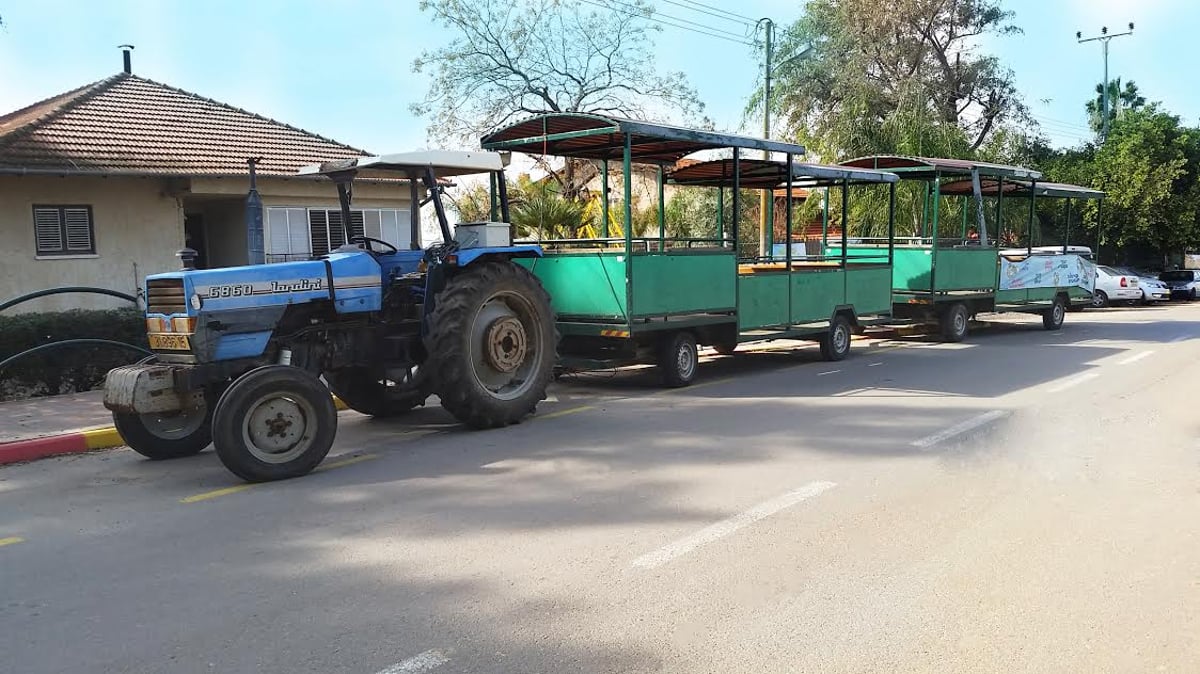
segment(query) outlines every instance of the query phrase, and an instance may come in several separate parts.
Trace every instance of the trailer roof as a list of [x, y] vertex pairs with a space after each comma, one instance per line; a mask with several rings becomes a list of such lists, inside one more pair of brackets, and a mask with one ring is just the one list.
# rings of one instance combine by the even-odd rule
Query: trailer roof
[[[792, 187], [816, 187], [841, 184], [844, 180], [853, 184], [874, 183], [893, 183], [899, 180], [898, 176], [889, 172], [798, 162], [791, 162]], [[734, 160], [728, 158], [696, 163], [676, 169], [668, 175], [669, 181], [680, 185], [733, 187]], [[773, 189], [786, 186], [788, 173], [786, 161], [748, 158], [739, 160], [739, 186], [743, 188]]]
[[481, 140], [481, 147], [488, 150], [507, 150], [524, 153], [604, 160], [622, 160], [625, 140], [630, 140], [633, 161], [643, 163], [672, 163], [685, 156], [703, 150], [739, 148], [803, 155], [806, 151], [802, 145], [703, 130], [693, 129], [601, 115], [576, 113], [548, 113], [525, 119], [486, 135]]
[[499, 154], [485, 151], [453, 151], [431, 150], [332, 161], [304, 167], [299, 170], [298, 175], [326, 175], [348, 171], [354, 171], [356, 177], [371, 178], [418, 178], [427, 168], [432, 168], [437, 178], [476, 174], [502, 170], [505, 164]]
[[891, 171], [923, 179], [932, 179], [938, 175], [970, 175], [976, 168], [981, 176], [1038, 179], [1042, 174], [1035, 170], [1019, 166], [960, 159], [915, 157], [894, 155], [878, 155], [852, 159], [841, 163], [842, 166], [847, 166]]
[[[1063, 183], [1026, 181], [1022, 180], [1009, 180], [1003, 182], [1003, 192], [1005, 196], [1025, 197], [1034, 196], [1045, 198], [1100, 199], [1105, 198], [1105, 192], [1087, 187]], [[972, 180], [964, 179], [943, 183], [940, 188], [942, 195], [969, 196], [973, 194]], [[981, 196], [997, 196], [1000, 192], [1000, 179], [980, 179]]]

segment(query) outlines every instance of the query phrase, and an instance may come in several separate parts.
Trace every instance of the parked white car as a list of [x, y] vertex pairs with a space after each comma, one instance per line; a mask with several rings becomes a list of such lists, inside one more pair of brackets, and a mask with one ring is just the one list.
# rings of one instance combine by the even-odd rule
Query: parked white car
[[1159, 279], [1169, 287], [1171, 299], [1180, 299], [1195, 300], [1200, 294], [1200, 271], [1187, 269], [1166, 271], [1160, 274]]
[[1141, 292], [1141, 302], [1144, 304], [1150, 304], [1156, 302], [1169, 300], [1171, 295], [1170, 289], [1166, 284], [1154, 277], [1139, 273], [1135, 270], [1122, 267], [1113, 268], [1120, 273], [1126, 275], [1135, 275], [1138, 279], [1138, 286]]
[[1115, 302], [1135, 302], [1141, 300], [1142, 295], [1136, 275], [1123, 274], [1109, 266], [1097, 265], [1097, 275], [1093, 297], [1092, 306], [1098, 308], [1108, 307]]

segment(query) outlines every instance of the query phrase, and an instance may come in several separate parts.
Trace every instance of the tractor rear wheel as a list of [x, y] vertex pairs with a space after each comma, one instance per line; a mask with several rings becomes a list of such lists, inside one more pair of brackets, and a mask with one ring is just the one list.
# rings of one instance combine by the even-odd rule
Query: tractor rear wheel
[[537, 404], [544, 399], [556, 362], [557, 333], [549, 296], [535, 276], [524, 268], [507, 261], [487, 261], [475, 265], [451, 278], [437, 297], [426, 340], [428, 380], [444, 408], [465, 425], [478, 429], [497, 428], [518, 422], [535, 411]]
[[213, 443], [219, 458], [230, 471], [250, 483], [286, 479], [306, 474], [315, 468], [326, 456], [334, 441], [338, 417], [329, 389], [314, 375], [297, 367], [282, 365], [272, 365], [254, 369], [233, 382], [220, 399], [213, 421]]
[[[365, 368], [350, 368], [333, 372], [326, 372], [324, 376], [332, 392], [350, 408], [360, 413], [377, 417], [388, 417], [400, 415], [424, 404], [430, 393], [428, 386], [419, 367], [414, 367], [402, 373], [375, 372]], [[388, 375], [400, 377], [392, 380]]]
[[204, 402], [197, 407], [173, 413], [113, 413], [114, 426], [127, 445], [136, 452], [152, 460], [164, 460], [196, 455], [212, 442], [211, 424], [213, 415], [211, 406]]

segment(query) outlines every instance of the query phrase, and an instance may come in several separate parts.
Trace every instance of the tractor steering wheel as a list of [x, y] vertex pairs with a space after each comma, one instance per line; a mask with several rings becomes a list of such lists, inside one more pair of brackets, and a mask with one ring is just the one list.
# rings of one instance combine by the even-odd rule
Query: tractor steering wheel
[[393, 254], [398, 253], [398, 248], [391, 244], [385, 241], [370, 237], [363, 236], [359, 237], [354, 237], [349, 241], [354, 244], [362, 244], [364, 248], [370, 252], [376, 252], [369, 244], [378, 244], [386, 249], [381, 254]]

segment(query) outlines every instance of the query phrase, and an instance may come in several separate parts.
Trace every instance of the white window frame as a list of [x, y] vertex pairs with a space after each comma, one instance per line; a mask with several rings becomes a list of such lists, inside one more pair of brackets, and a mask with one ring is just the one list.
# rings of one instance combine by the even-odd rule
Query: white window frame
[[[266, 207], [264, 215], [264, 248], [268, 262], [276, 262], [307, 259], [313, 255], [315, 250], [333, 250], [333, 237], [330, 232], [330, 213], [337, 213], [340, 219], [340, 207], [305, 207], [280, 205]], [[400, 249], [407, 249], [410, 245], [410, 209], [393, 207], [352, 208], [352, 214], [361, 214], [363, 235], [388, 242]], [[273, 233], [273, 220], [277, 224], [281, 211], [288, 230], [288, 243], [296, 241], [292, 227], [303, 227], [308, 245], [307, 250], [297, 251], [290, 244], [287, 252], [272, 250]], [[313, 240], [313, 214], [322, 214], [325, 222], [324, 240]], [[304, 222], [292, 223], [293, 213], [297, 218], [302, 211]], [[385, 216], [392, 221], [384, 225]]]

